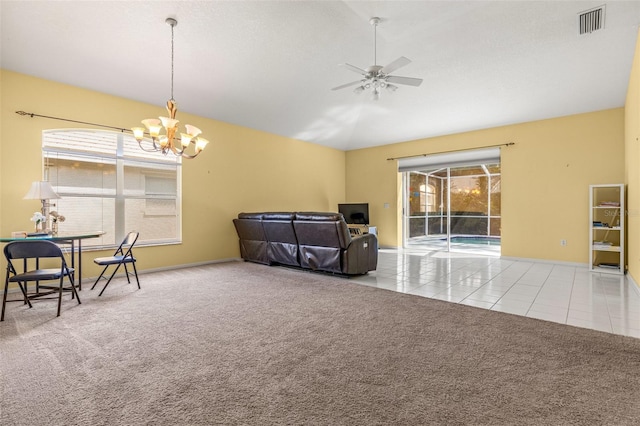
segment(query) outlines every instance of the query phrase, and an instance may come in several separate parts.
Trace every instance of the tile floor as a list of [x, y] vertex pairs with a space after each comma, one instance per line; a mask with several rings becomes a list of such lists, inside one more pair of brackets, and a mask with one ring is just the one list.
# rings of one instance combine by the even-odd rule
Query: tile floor
[[586, 266], [578, 266], [509, 259], [465, 253], [452, 253], [432, 251], [386, 250], [379, 251], [378, 267], [376, 271], [350, 280], [360, 284], [498, 311], [618, 334], [640, 338], [640, 289], [625, 276], [589, 272]]

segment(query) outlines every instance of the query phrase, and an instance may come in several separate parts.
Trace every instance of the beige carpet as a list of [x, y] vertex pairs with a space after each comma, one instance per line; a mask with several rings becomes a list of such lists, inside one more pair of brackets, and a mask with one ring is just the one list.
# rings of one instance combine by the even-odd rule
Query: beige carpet
[[6, 322], [0, 324], [0, 424], [5, 425], [272, 425], [426, 425], [524, 425], [632, 425], [640, 422], [640, 340], [376, 289], [353, 284], [347, 279], [260, 265], [235, 262], [141, 276], [142, 291], [120, 278], [98, 299], [96, 291], [82, 290], [82, 306], [65, 299], [61, 317], [55, 319], [55, 301], [36, 302], [31, 310], [18, 303], [9, 304]]

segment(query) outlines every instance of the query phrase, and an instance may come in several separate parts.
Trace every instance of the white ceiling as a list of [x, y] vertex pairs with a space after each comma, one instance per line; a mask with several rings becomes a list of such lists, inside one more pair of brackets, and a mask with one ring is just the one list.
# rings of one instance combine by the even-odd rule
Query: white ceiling
[[[160, 116], [170, 93], [170, 28], [164, 20], [173, 16], [179, 22], [175, 30], [175, 98], [181, 111], [345, 150], [624, 106], [640, 18], [640, 1], [606, 1], [605, 29], [586, 36], [578, 36], [577, 13], [604, 4], [598, 1], [4, 1], [0, 2], [1, 26], [1, 68], [157, 105]], [[373, 28], [368, 20], [375, 15], [383, 19], [377, 31], [377, 59], [382, 66], [404, 55], [413, 62], [392, 74], [425, 79], [420, 87], [404, 86], [374, 102], [369, 91], [358, 95], [350, 88], [333, 92], [330, 88], [359, 79], [357, 74], [336, 65], [347, 62], [363, 69], [373, 64]], [[103, 123], [126, 127], [137, 125], [139, 117], [132, 117], [132, 123]]]

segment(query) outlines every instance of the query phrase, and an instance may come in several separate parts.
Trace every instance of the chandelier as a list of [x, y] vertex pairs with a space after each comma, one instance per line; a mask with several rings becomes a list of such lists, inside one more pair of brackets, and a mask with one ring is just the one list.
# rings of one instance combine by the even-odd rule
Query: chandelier
[[[179, 146], [176, 145], [176, 136], [179, 120], [176, 119], [177, 105], [173, 97], [174, 81], [174, 28], [178, 22], [172, 18], [168, 18], [164, 21], [171, 26], [171, 97], [168, 101], [166, 107], [169, 117], [163, 117], [141, 120], [151, 138], [151, 144], [144, 139], [145, 132], [145, 128], [139, 127], [135, 127], [131, 129], [141, 148], [145, 151], [160, 151], [165, 155], [170, 152], [178, 156], [190, 159], [195, 157], [208, 145], [208, 140], [198, 136], [202, 133], [197, 127], [187, 124], [185, 126], [186, 133], [180, 133]], [[192, 143], [194, 146], [194, 153], [189, 155], [186, 151]], [[160, 134], [164, 126], [165, 132], [164, 136]]]

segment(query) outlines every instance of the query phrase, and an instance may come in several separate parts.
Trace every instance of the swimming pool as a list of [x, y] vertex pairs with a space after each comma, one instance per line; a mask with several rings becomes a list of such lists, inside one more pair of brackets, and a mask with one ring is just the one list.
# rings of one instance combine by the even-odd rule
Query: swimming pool
[[[496, 246], [500, 246], [501, 242], [500, 237], [480, 236], [454, 236], [450, 238], [452, 244], [466, 244], [481, 245]], [[446, 242], [446, 239], [442, 240]]]

